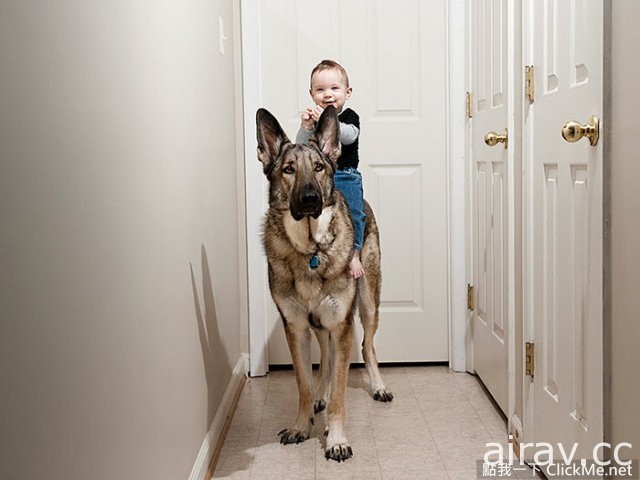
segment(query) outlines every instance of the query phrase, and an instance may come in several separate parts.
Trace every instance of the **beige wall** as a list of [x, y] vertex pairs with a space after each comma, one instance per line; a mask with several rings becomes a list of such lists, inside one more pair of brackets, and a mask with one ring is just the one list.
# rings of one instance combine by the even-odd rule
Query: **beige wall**
[[640, 294], [640, 198], [638, 188], [640, 176], [640, 156], [638, 149], [640, 100], [637, 92], [640, 75], [640, 61], [638, 55], [640, 40], [638, 21], [640, 17], [640, 3], [635, 0], [612, 0], [612, 16], [611, 39], [612, 48], [611, 159], [611, 317], [611, 352], [612, 370], [610, 394], [611, 398], [611, 434], [613, 443], [629, 442], [634, 445], [632, 457], [636, 459], [640, 458], [640, 422], [637, 409], [640, 402], [640, 375], [637, 370], [640, 363], [640, 322], [637, 299]]
[[229, 40], [225, 57], [218, 53], [218, 16], [223, 16], [227, 37], [233, 38], [232, 0], [197, 2], [179, 0], [90, 2], [63, 0], [52, 2], [0, 2], [0, 299], [0, 478], [22, 480], [187, 479], [240, 351], [241, 288], [239, 275], [238, 200], [233, 43]]

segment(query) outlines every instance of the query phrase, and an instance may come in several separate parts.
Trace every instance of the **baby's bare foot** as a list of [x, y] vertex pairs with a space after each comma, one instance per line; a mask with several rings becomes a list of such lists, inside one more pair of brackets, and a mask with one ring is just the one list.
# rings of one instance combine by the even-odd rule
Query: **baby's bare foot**
[[364, 275], [364, 269], [359, 257], [359, 256], [354, 255], [354, 256], [350, 262], [349, 267], [350, 275], [357, 279]]

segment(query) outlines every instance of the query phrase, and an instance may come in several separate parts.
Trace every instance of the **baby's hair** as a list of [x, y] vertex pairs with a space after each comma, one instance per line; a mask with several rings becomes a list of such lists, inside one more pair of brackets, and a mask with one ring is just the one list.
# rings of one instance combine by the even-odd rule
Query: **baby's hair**
[[349, 78], [347, 73], [345, 69], [338, 63], [332, 60], [322, 60], [318, 65], [317, 64], [314, 68], [311, 73], [310, 80], [311, 81], [314, 75], [319, 72], [326, 70], [336, 69], [340, 71], [345, 81], [347, 87], [349, 87]]

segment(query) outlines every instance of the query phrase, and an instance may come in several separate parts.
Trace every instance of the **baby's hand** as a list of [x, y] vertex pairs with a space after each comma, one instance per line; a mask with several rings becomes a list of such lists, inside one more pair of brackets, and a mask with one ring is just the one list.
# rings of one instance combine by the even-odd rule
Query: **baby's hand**
[[315, 106], [307, 109], [312, 119], [316, 122], [318, 121], [320, 117], [324, 110], [321, 106], [317, 105], [313, 105]]
[[314, 128], [315, 122], [313, 118], [313, 110], [310, 106], [302, 114], [301, 119], [301, 123], [302, 127], [309, 131], [313, 130]]
[[314, 107], [308, 107], [305, 111], [301, 116], [301, 124], [305, 129], [310, 131], [314, 129], [316, 123], [319, 119], [324, 110], [321, 106], [317, 105], [312, 106]]

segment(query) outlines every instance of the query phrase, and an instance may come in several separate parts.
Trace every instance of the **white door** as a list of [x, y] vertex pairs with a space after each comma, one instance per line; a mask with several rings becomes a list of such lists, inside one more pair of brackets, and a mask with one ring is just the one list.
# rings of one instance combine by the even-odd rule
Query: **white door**
[[525, 114], [526, 129], [528, 202], [530, 218], [528, 225], [529, 273], [525, 280], [529, 300], [528, 313], [535, 345], [535, 372], [533, 380], [533, 437], [527, 441], [561, 443], [568, 447], [579, 442], [578, 457], [591, 458], [592, 447], [603, 439], [602, 268], [602, 200], [602, 139], [593, 147], [587, 138], [569, 144], [561, 135], [562, 126], [571, 119], [586, 124], [591, 116], [602, 117], [603, 0], [566, 1], [562, 0], [529, 0], [530, 22], [527, 26], [531, 59], [535, 69], [535, 99]]
[[[301, 112], [309, 105], [309, 75], [314, 65], [324, 58], [335, 59], [347, 68], [354, 93], [346, 105], [357, 111], [361, 118], [360, 167], [364, 180], [365, 195], [376, 213], [381, 235], [383, 281], [380, 328], [376, 338], [376, 349], [380, 362], [448, 361], [447, 155], [446, 146], [446, 0], [427, 2], [416, 0], [375, 1], [357, 0], [346, 2], [331, 0], [322, 4], [292, 0], [267, 0], [259, 2], [259, 71], [256, 79], [261, 85], [261, 104], [276, 116], [291, 139], [295, 138]], [[272, 309], [267, 322], [269, 364], [290, 364], [290, 357], [277, 311]], [[354, 360], [360, 360], [359, 347], [354, 349]], [[260, 170], [256, 160], [254, 168]]]
[[508, 282], [513, 280], [508, 278], [508, 192], [510, 173], [508, 139], [490, 146], [485, 143], [485, 137], [490, 131], [502, 136], [507, 129], [509, 107], [507, 37], [507, 1], [474, 0], [471, 4], [471, 40], [473, 115], [471, 122], [472, 148], [474, 295], [473, 330], [474, 369], [503, 411], [507, 413], [508, 355]]

